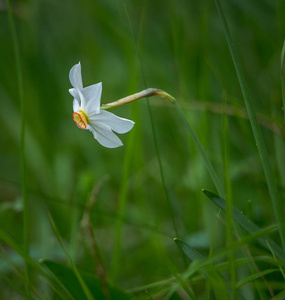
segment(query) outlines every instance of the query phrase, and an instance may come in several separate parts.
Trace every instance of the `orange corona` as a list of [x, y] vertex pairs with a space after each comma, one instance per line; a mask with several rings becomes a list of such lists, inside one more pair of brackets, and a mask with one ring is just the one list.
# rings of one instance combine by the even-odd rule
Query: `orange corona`
[[81, 110], [80, 110], [77, 112], [73, 113], [73, 119], [75, 123], [76, 123], [78, 127], [82, 129], [86, 129], [88, 123], [88, 119], [85, 113]]

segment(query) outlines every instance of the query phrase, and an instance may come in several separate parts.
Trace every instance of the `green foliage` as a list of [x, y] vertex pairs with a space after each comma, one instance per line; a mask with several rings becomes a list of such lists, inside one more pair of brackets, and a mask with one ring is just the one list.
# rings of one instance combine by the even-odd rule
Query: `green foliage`
[[[233, 206], [232, 213], [232, 218], [242, 227], [249, 233], [252, 234], [257, 232], [261, 229], [257, 226], [249, 219], [237, 209]], [[268, 237], [266, 237], [261, 239], [261, 242], [264, 246], [269, 248], [269, 250], [273, 250], [275, 255], [279, 258], [284, 261], [285, 259], [285, 255], [283, 250], [273, 241]], [[220, 208], [225, 211], [226, 209], [226, 204], [224, 199], [222, 199], [216, 195], [208, 191], [204, 190], [203, 192]]]
[[[72, 269], [68, 267], [58, 263], [51, 261], [46, 260], [41, 263], [57, 278], [57, 279], [66, 289], [69, 293], [69, 295], [72, 299], [76, 299], [80, 300], [87, 299], [79, 281], [78, 280]], [[91, 274], [83, 274], [82, 277], [84, 281], [87, 285], [90, 291], [92, 291], [92, 295], [94, 299], [100, 299], [109, 298], [106, 295], [110, 295], [111, 299], [116, 299], [125, 300], [131, 298], [127, 294], [117, 289], [112, 288], [111, 290], [109, 287], [105, 290], [106, 294], [105, 296], [100, 280]]]
[[[285, 1], [254, 0], [246, 1], [216, 1], [114, 1], [110, 0], [54, 1], [7, 1], [0, 9], [0, 104], [0, 251], [0, 299], [235, 299], [284, 299], [284, 278], [285, 256], [282, 241], [285, 226], [284, 213], [285, 180], [284, 161], [285, 154], [284, 95], [284, 51]], [[115, 149], [104, 148], [94, 140], [90, 132], [78, 129], [72, 119], [72, 98], [68, 91], [71, 86], [68, 79], [69, 69], [81, 61], [84, 86], [103, 81], [102, 103], [111, 102], [147, 88], [163, 89], [176, 99], [175, 104], [155, 96], [112, 109], [115, 114], [136, 121], [132, 131], [120, 136], [125, 146]]]

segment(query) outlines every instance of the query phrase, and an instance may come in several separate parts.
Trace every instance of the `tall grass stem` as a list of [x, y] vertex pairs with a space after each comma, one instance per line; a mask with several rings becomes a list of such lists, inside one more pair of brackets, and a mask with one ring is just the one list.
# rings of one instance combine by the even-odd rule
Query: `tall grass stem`
[[22, 186], [23, 210], [23, 238], [24, 242], [25, 262], [25, 269], [26, 267], [25, 276], [25, 287], [28, 300], [31, 299], [30, 286], [30, 277], [29, 264], [27, 258], [29, 256], [28, 221], [29, 217], [28, 210], [28, 202], [26, 182], [26, 172], [25, 149], [25, 126], [26, 122], [25, 115], [25, 106], [23, 92], [23, 77], [21, 63], [19, 44], [14, 21], [10, 4], [10, 0], [6, 0], [9, 22], [11, 32], [12, 40], [14, 51], [15, 61], [17, 76], [17, 86], [21, 112], [21, 135], [20, 150], [21, 164]]
[[155, 132], [153, 116], [149, 102], [148, 98], [147, 101], [147, 103], [150, 119], [152, 131], [153, 138], [155, 149], [159, 167], [160, 175], [164, 191], [169, 209], [176, 236], [178, 236], [178, 230], [174, 214], [173, 206], [171, 202], [171, 200], [166, 184], [163, 168], [161, 159], [158, 145], [157, 140], [156, 132]]
[[219, 0], [215, 0], [216, 5], [222, 24], [225, 34], [228, 45], [230, 51], [237, 75], [240, 85], [250, 121], [253, 133], [256, 143], [257, 147], [260, 157], [266, 180], [269, 192], [272, 202], [275, 216], [280, 229], [280, 233], [283, 249], [285, 249], [285, 231], [284, 210], [284, 206], [278, 193], [277, 186], [273, 174], [270, 163], [269, 158], [265, 144], [257, 118], [253, 106], [252, 100], [249, 93], [247, 83], [243, 71], [238, 53], [234, 44], [232, 40], [229, 28]]
[[[165, 178], [160, 155], [158, 146], [157, 139], [154, 127], [154, 123], [151, 108], [147, 97], [147, 105], [150, 118], [152, 132], [155, 149], [159, 167], [160, 175], [164, 191], [168, 205], [174, 229], [176, 236], [178, 236], [178, 231], [176, 221], [175, 219], [173, 206], [171, 202], [171, 199], [166, 185]], [[126, 14], [129, 24], [133, 41], [137, 56], [141, 73], [142, 78], [145, 88], [147, 87], [146, 79], [145, 78], [141, 61], [140, 53], [139, 52], [136, 39], [133, 30], [131, 22], [126, 6], [125, 7], [124, 5]]]
[[213, 166], [207, 156], [199, 140], [191, 126], [186, 116], [179, 103], [176, 100], [173, 102], [179, 114], [186, 126], [198, 150], [201, 155], [204, 162], [207, 168], [215, 186], [219, 194], [220, 195], [224, 195], [224, 189], [222, 184], [213, 167]]
[[281, 61], [280, 76], [281, 86], [283, 109], [283, 115], [285, 121], [285, 80], [284, 76], [285, 70], [284, 64], [285, 50], [285, 38], [283, 44], [283, 45], [281, 53]]
[[121, 243], [122, 235], [122, 231], [125, 214], [127, 202], [128, 188], [128, 180], [130, 172], [130, 167], [133, 156], [134, 151], [133, 150], [135, 145], [134, 141], [135, 139], [132, 131], [129, 136], [128, 142], [126, 145], [126, 150], [124, 159], [123, 164], [123, 168], [120, 186], [120, 190], [118, 202], [118, 211], [117, 218], [115, 226], [115, 238], [113, 254], [112, 261], [112, 272], [110, 280], [115, 285], [119, 272], [119, 268], [121, 263], [121, 257], [122, 241]]
[[58, 240], [67, 258], [76, 277], [87, 299], [88, 300], [95, 300], [87, 285], [83, 279], [76, 266], [66, 248], [63, 241], [58, 229], [50, 213], [48, 212], [47, 212], [51, 225]]
[[[228, 117], [226, 113], [226, 97], [223, 97], [223, 124], [222, 128], [223, 146], [224, 167], [225, 181], [225, 188], [226, 194], [225, 198], [226, 202], [226, 237], [227, 245], [230, 246], [233, 242], [233, 225], [232, 210], [233, 210], [231, 181], [230, 176], [230, 160], [229, 137], [229, 132]], [[236, 279], [235, 259], [235, 255], [234, 250], [233, 252], [229, 252], [228, 256], [230, 273], [231, 277], [231, 282], [232, 298], [233, 300], [237, 298], [236, 289], [236, 283], [237, 277]]]

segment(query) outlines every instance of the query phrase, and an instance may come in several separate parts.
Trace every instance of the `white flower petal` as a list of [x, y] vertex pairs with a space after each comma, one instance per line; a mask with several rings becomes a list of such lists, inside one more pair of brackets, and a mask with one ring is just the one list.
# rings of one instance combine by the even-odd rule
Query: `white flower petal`
[[81, 72], [81, 66], [80, 61], [79, 63], [73, 66], [70, 71], [69, 76], [70, 81], [72, 85], [75, 89], [79, 89], [79, 90], [83, 89], [83, 86]]
[[73, 103], [73, 112], [78, 112], [80, 109], [80, 105], [78, 100], [74, 98]]
[[75, 88], [71, 88], [70, 90], [69, 88], [69, 92], [74, 98], [79, 99], [80, 99], [78, 92]]
[[106, 125], [109, 127], [114, 131], [118, 133], [125, 133], [131, 130], [133, 127], [135, 123], [133, 121], [123, 118], [118, 117], [114, 114], [107, 111], [101, 110], [99, 114], [95, 114], [91, 116], [88, 117], [89, 121], [93, 126], [97, 126], [98, 122]]
[[73, 88], [69, 89], [69, 93], [73, 96], [73, 112], [83, 111], [78, 113], [84, 119], [87, 126], [83, 128], [91, 131], [99, 143], [105, 147], [110, 148], [115, 148], [123, 145], [121, 141], [114, 132], [121, 133], [125, 133], [131, 130], [134, 125], [133, 121], [123, 118], [121, 118], [109, 112], [100, 109], [102, 89], [102, 82], [83, 88], [81, 72], [81, 67], [80, 62], [73, 66], [69, 74], [69, 78]]
[[83, 109], [83, 108], [85, 105], [85, 99], [83, 95], [80, 90], [77, 90], [78, 96], [78, 98], [76, 98], [78, 101], [80, 105], [80, 109], [84, 110]]
[[101, 82], [84, 88], [81, 91], [85, 100], [83, 109], [87, 115], [97, 114], [100, 112], [100, 108], [102, 89], [102, 84]]
[[95, 139], [103, 146], [109, 148], [115, 148], [123, 145], [123, 143], [121, 141], [107, 125], [101, 123], [100, 125], [99, 122], [96, 126], [96, 127], [89, 124], [88, 126], [87, 124], [87, 129], [89, 129], [93, 134]]

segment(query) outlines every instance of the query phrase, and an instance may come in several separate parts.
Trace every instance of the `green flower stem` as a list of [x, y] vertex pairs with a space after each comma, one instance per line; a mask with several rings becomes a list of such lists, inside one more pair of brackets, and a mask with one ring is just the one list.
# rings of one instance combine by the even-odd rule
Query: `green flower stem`
[[169, 101], [174, 102], [175, 100], [172, 96], [165, 92], [161, 90], [152, 88], [149, 88], [142, 91], [129, 96], [123, 98], [113, 102], [105, 104], [103, 104], [102, 103], [101, 110], [108, 110], [112, 108], [120, 106], [132, 102], [141, 98], [155, 96], [157, 96], [168, 99]]
[[15, 60], [17, 72], [17, 77], [18, 93], [20, 102], [21, 112], [21, 144], [20, 149], [21, 161], [22, 183], [23, 210], [23, 232], [25, 259], [25, 284], [27, 299], [31, 299], [30, 286], [30, 278], [29, 263], [27, 258], [29, 257], [29, 252], [28, 229], [28, 221], [29, 217], [28, 212], [28, 203], [26, 183], [26, 173], [25, 150], [25, 107], [23, 93], [23, 78], [21, 65], [19, 45], [14, 22], [11, 9], [10, 2], [9, 0], [6, 0], [9, 22], [11, 33], [14, 51]]
[[282, 242], [283, 248], [285, 250], [285, 231], [284, 212], [284, 206], [282, 203], [271, 168], [268, 155], [263, 137], [257, 119], [253, 106], [251, 98], [249, 94], [247, 84], [243, 72], [240, 60], [236, 49], [233, 43], [229, 29], [219, 0], [215, 0], [217, 9], [219, 13], [222, 23], [226, 38], [233, 61], [236, 71], [242, 92], [249, 117], [252, 129], [260, 157], [266, 180], [269, 192], [272, 202], [275, 216], [280, 229], [280, 234]]
[[174, 97], [167, 93], [162, 90], [151, 88], [142, 91], [126, 97], [118, 100], [114, 102], [102, 105], [100, 109], [106, 110], [132, 102], [141, 98], [153, 96], [157, 96], [165, 98], [174, 104], [179, 114], [186, 126], [190, 134], [200, 153], [208, 170], [217, 190], [220, 195], [224, 195], [224, 189], [217, 175], [202, 146], [200, 142], [190, 124], [185, 114], [179, 104]]
[[177, 101], [174, 101], [174, 104], [179, 114], [186, 126], [197, 148], [200, 153], [212, 179], [218, 192], [220, 195], [224, 195], [224, 189], [222, 184], [217, 175], [202, 146], [199, 140], [191, 126], [184, 112], [181, 107]]
[[130, 175], [131, 162], [133, 158], [134, 149], [135, 141], [134, 137], [133, 132], [131, 132], [128, 143], [126, 145], [126, 150], [124, 158], [123, 169], [122, 171], [120, 189], [118, 201], [118, 209], [117, 214], [118, 216], [116, 220], [115, 227], [114, 245], [111, 264], [112, 266], [112, 273], [110, 278], [111, 284], [116, 284], [117, 278], [119, 274], [122, 256], [121, 250], [122, 246], [122, 232], [126, 208], [128, 197], [127, 199], [128, 193], [128, 188], [129, 186], [128, 179]]
[[[162, 184], [166, 198], [171, 217], [174, 228], [174, 230], [177, 237], [178, 235], [178, 229], [173, 210], [174, 204], [173, 206], [172, 200], [169, 194], [169, 192], [167, 188], [166, 182], [164, 174], [162, 162], [161, 158], [157, 141], [157, 138], [154, 126], [154, 119], [148, 99], [147, 100], [147, 105], [149, 113], [152, 131], [154, 144], [160, 173]], [[170, 97], [173, 99], [175, 98]]]

